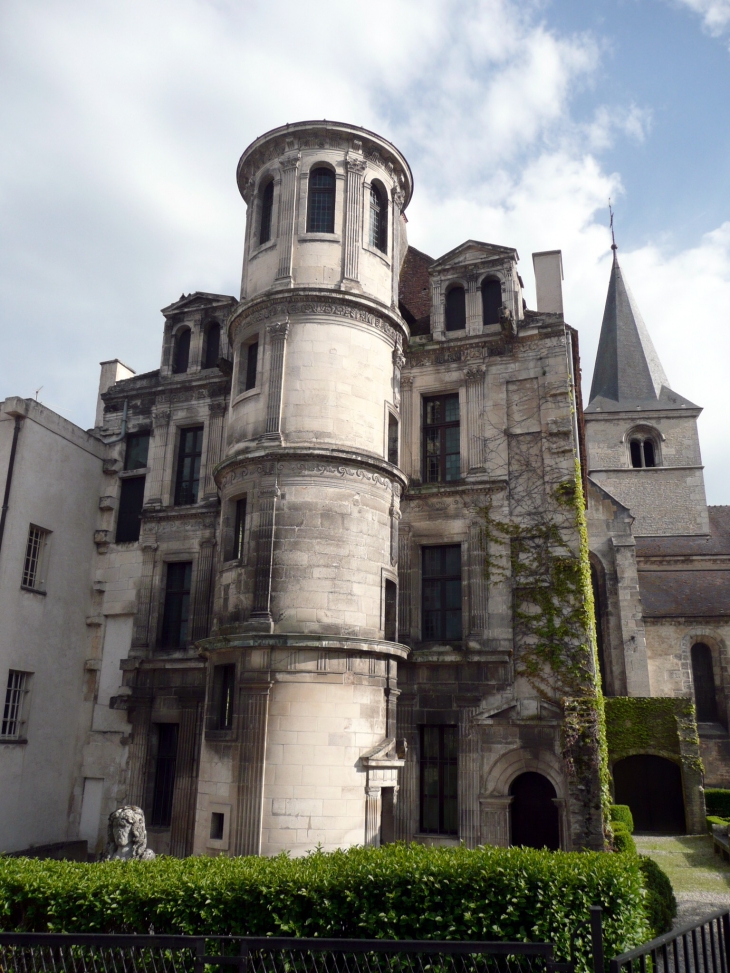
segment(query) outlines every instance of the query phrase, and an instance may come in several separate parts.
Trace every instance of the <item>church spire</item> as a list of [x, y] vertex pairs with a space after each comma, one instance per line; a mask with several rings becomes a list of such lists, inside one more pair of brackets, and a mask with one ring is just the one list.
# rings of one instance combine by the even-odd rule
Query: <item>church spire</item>
[[626, 409], [670, 408], [691, 405], [688, 401], [670, 390], [667, 378], [640, 313], [619, 265], [611, 218], [613, 261], [588, 407], [589, 411], [620, 411]]

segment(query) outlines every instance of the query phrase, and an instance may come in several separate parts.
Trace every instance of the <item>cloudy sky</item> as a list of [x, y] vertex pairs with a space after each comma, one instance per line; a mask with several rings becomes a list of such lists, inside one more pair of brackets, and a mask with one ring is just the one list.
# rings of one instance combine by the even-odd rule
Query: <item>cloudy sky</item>
[[564, 261], [566, 318], [580, 330], [585, 387], [590, 383], [610, 265], [607, 200], [614, 200], [620, 258], [673, 388], [705, 408], [700, 424], [709, 502], [730, 504], [730, 164], [730, 0], [333, 0], [1, 0], [0, 11], [0, 308], [1, 319], [0, 395], [34, 396], [85, 427], [92, 425], [99, 361], [117, 356], [139, 372], [158, 367], [162, 319], [158, 309], [191, 290], [237, 294], [245, 211], [233, 178], [237, 160], [249, 141], [274, 126], [306, 118], [329, 118], [363, 125], [394, 141], [413, 165], [416, 192], [408, 212], [410, 243], [436, 257], [469, 237], [519, 248], [529, 304], [533, 294], [532, 251], [561, 248]]

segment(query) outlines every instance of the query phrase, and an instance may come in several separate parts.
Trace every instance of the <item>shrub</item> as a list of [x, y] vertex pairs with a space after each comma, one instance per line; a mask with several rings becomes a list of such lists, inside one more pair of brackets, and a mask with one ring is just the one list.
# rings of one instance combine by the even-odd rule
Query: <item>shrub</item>
[[596, 903], [604, 908], [605, 949], [609, 957], [646, 940], [652, 931], [647, 919], [645, 880], [636, 856], [592, 852], [568, 853], [516, 848], [433, 848], [399, 843], [379, 849], [357, 848], [296, 858], [278, 857], [158, 859], [150, 862], [109, 862], [93, 864], [29, 859], [0, 859], [0, 925], [4, 930], [113, 932], [162, 933], [413, 939], [546, 941], [554, 943], [558, 957], [573, 958], [586, 970], [591, 958], [589, 907]]
[[713, 829], [713, 825], [727, 827], [730, 822], [729, 820], [724, 818], [713, 815], [708, 815], [706, 818], [706, 823], [708, 832], [712, 833]]
[[635, 855], [637, 852], [636, 845], [632, 835], [624, 823], [620, 822], [613, 822], [612, 826], [614, 834], [614, 847], [617, 852], [628, 852]]
[[707, 814], [726, 818], [730, 818], [730, 789], [712, 788], [705, 788], [705, 801]]
[[610, 805], [610, 813], [611, 821], [615, 823], [623, 823], [626, 827], [629, 833], [633, 834], [634, 828], [634, 824], [632, 814], [628, 805]]
[[649, 922], [652, 928], [654, 938], [671, 930], [673, 921], [677, 914], [677, 903], [670, 880], [658, 864], [652, 859], [643, 855], [639, 855], [639, 865], [643, 875], [647, 894], [646, 904]]

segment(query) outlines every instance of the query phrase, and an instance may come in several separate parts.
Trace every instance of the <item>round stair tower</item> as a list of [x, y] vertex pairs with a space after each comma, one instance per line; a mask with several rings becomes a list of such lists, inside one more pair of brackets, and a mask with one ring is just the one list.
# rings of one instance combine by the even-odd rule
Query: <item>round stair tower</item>
[[229, 318], [229, 340], [234, 353], [231, 399], [222, 461], [216, 473], [222, 504], [221, 549], [215, 596], [213, 637], [200, 644], [209, 660], [208, 716], [202, 754], [195, 851], [227, 850], [232, 854], [293, 852], [377, 842], [392, 831], [391, 815], [402, 760], [394, 741], [397, 662], [408, 650], [397, 642], [397, 566], [399, 502], [407, 480], [399, 467], [399, 381], [408, 329], [397, 309], [398, 275], [407, 244], [402, 213], [411, 198], [412, 178], [408, 164], [394, 146], [365, 129], [333, 122], [305, 122], [274, 129], [248, 146], [238, 165], [238, 186], [248, 207], [240, 303]]

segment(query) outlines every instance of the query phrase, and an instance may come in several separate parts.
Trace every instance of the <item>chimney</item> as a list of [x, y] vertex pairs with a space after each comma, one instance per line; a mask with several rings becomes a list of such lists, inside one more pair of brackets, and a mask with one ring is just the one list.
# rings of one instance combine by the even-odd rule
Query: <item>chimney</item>
[[100, 362], [101, 370], [95, 420], [95, 428], [99, 428], [103, 425], [104, 413], [104, 404], [101, 396], [118, 381], [129, 378], [137, 374], [117, 359], [112, 360]]
[[536, 285], [537, 309], [540, 312], [563, 314], [562, 284], [563, 277], [562, 255], [560, 250], [532, 253]]

